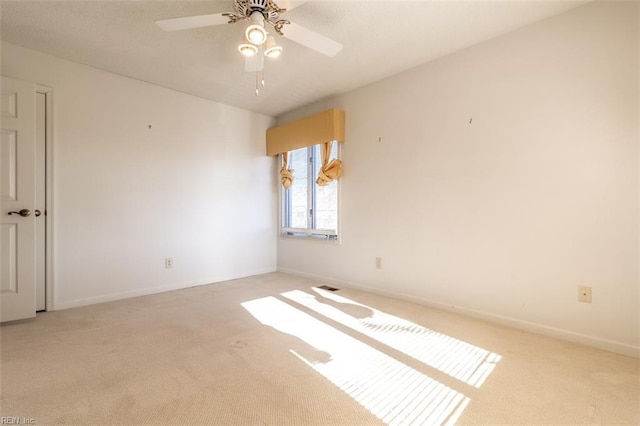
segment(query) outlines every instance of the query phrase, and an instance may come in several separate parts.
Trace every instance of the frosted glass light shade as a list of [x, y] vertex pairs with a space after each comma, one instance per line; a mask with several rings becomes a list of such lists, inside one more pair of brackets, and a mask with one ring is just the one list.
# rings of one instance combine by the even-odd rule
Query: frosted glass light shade
[[264, 27], [264, 17], [261, 12], [256, 11], [251, 14], [250, 19], [250, 24], [245, 31], [245, 35], [248, 41], [255, 45], [261, 45], [266, 41], [267, 37], [267, 33]]
[[243, 55], [249, 57], [255, 56], [258, 52], [258, 48], [254, 45], [249, 43], [243, 43], [238, 46], [238, 51]]
[[283, 50], [282, 46], [277, 45], [275, 39], [272, 35], [268, 35], [266, 43], [266, 49], [264, 53], [266, 57], [275, 58], [279, 57]]

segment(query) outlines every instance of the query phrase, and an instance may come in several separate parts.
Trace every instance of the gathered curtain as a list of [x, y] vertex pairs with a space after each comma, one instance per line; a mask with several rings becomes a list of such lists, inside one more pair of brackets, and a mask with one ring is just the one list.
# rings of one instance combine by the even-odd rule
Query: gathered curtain
[[329, 160], [333, 142], [331, 141], [320, 145], [322, 165], [319, 171], [317, 181], [316, 179], [316, 184], [320, 186], [325, 186], [331, 182], [340, 178], [342, 174], [342, 161], [338, 159]]
[[289, 156], [289, 152], [282, 152], [282, 166], [280, 170], [280, 173], [282, 185], [285, 189], [289, 189], [292, 186], [294, 178], [293, 177], [293, 170], [288, 168]]

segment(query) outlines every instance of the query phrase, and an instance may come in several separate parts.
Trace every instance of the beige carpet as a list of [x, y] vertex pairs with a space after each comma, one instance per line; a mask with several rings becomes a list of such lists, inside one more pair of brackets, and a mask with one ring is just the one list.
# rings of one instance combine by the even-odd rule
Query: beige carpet
[[21, 424], [192, 424], [303, 425], [414, 424], [471, 423], [494, 424], [638, 424], [640, 420], [640, 391], [639, 360], [531, 334], [397, 300], [345, 289], [334, 292], [317, 289], [322, 283], [278, 273], [274, 273], [195, 288], [57, 312], [38, 314], [37, 319], [5, 325], [0, 329], [1, 417], [17, 417]]

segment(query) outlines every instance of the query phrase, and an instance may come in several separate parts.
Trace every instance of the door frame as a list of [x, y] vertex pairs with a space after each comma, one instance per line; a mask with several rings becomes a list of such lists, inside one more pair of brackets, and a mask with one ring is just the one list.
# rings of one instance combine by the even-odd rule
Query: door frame
[[44, 85], [36, 84], [36, 93], [45, 94], [45, 165], [46, 169], [45, 180], [45, 241], [45, 311], [51, 311], [56, 310], [54, 292], [55, 294], [54, 276], [55, 278], [54, 255], [55, 249], [54, 238], [54, 196], [54, 188], [53, 184], [54, 178], [54, 159], [53, 155], [54, 151], [53, 112], [53, 88]]

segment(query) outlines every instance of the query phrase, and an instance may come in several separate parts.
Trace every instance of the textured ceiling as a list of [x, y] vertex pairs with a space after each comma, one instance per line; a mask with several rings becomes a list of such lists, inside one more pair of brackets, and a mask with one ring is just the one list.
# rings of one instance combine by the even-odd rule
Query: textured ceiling
[[[240, 23], [165, 33], [154, 24], [154, 20], [233, 11], [232, 1], [79, 1], [75, 0], [17, 1], [0, 0], [1, 36], [4, 41], [211, 100], [274, 116], [323, 98], [348, 91], [578, 6], [586, 1], [494, 1], [455, 1], [451, 0], [411, 1], [309, 1], [286, 13], [283, 17], [342, 43], [345, 47], [336, 57], [330, 58], [281, 37], [278, 42], [285, 47], [282, 56], [274, 61], [265, 61], [265, 86], [258, 97], [254, 95], [255, 73], [244, 72], [244, 61], [236, 49], [244, 27]], [[296, 2], [276, 1], [282, 8]]]

